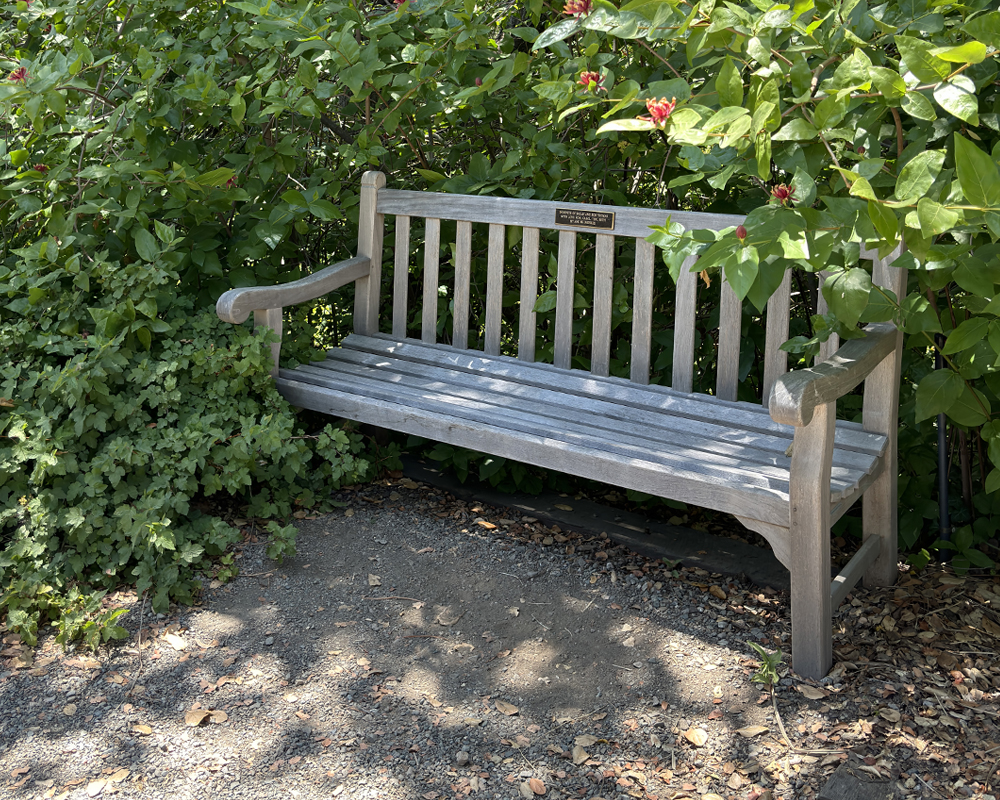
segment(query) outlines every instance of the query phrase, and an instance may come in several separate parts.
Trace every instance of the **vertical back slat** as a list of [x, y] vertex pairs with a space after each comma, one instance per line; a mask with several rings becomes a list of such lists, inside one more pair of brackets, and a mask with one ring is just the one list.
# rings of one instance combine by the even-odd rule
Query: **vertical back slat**
[[505, 225], [491, 223], [489, 227], [487, 273], [486, 313], [484, 350], [487, 355], [500, 355], [501, 322], [503, 287]]
[[649, 380], [652, 317], [653, 281], [655, 246], [644, 239], [636, 239], [636, 255], [633, 306], [633, 315], [630, 380], [640, 384], [648, 384]]
[[[835, 352], [839, 347], [839, 336], [832, 333], [828, 340], [820, 345], [820, 349], [814, 363], [819, 363], [825, 360]], [[820, 272], [818, 276], [817, 303], [817, 314], [822, 315], [828, 313], [828, 305], [822, 291], [823, 286], [830, 274], [826, 272]]]
[[456, 267], [454, 297], [453, 336], [453, 346], [460, 349], [467, 349], [468, 343], [470, 282], [471, 270], [471, 247], [472, 241], [471, 222], [460, 220], [457, 224], [456, 247]]
[[560, 231], [558, 255], [556, 312], [554, 354], [554, 365], [559, 368], [568, 369], [571, 365], [572, 331], [575, 279], [576, 233], [571, 231]]
[[684, 392], [691, 392], [693, 385], [693, 364], [698, 273], [690, 271], [698, 259], [694, 256], [689, 256], [681, 266], [676, 287], [674, 340], [672, 379], [671, 385], [674, 390]]
[[768, 406], [771, 389], [779, 377], [787, 372], [787, 353], [779, 348], [788, 338], [790, 307], [791, 279], [792, 275], [790, 268], [785, 273], [780, 285], [768, 301], [766, 326], [764, 373], [762, 391], [762, 405]]
[[433, 344], [436, 340], [437, 306], [439, 275], [440, 220], [435, 218], [426, 218], [425, 223], [425, 245], [421, 341]]
[[737, 392], [741, 337], [742, 303], [728, 282], [721, 278], [720, 301], [718, 367], [716, 393], [720, 399], [733, 401], [737, 399]]
[[358, 255], [370, 257], [371, 264], [368, 276], [356, 280], [354, 326], [355, 332], [364, 335], [368, 335], [378, 332], [378, 316], [383, 236], [383, 215], [376, 213], [378, 190], [385, 186], [385, 175], [377, 171], [366, 171], [362, 177], [362, 182], [359, 217]]
[[409, 258], [410, 216], [398, 215], [395, 219], [394, 280], [392, 333], [395, 338], [402, 339], [406, 337], [409, 275]]
[[598, 234], [596, 238], [595, 272], [592, 335], [591, 371], [594, 375], [605, 377], [609, 375], [613, 277], [614, 265], [614, 236], [606, 234]]
[[536, 317], [534, 307], [537, 297], [539, 245], [540, 236], [538, 228], [524, 227], [522, 233], [522, 250], [518, 358], [527, 361], [535, 361]]

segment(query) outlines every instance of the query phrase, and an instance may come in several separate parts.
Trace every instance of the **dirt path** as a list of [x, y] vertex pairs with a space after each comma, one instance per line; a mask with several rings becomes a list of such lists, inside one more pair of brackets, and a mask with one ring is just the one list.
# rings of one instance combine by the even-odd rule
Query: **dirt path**
[[[996, 701], [999, 586], [929, 572], [882, 593], [860, 592], [837, 613], [839, 665], [821, 684], [805, 684], [783, 670], [775, 701], [750, 679], [758, 665], [747, 640], [789, 652], [786, 598], [697, 569], [672, 570], [621, 548], [467, 502], [405, 480], [342, 494], [349, 507], [333, 515], [301, 522], [298, 557], [279, 567], [263, 558], [263, 545], [248, 541], [238, 562], [243, 574], [231, 584], [207, 589], [201, 605], [159, 619], [143, 612], [144, 638], [93, 656], [60, 653], [49, 641], [30, 655], [8, 636], [0, 678], [0, 797], [330, 798], [694, 798], [813, 798], [835, 769], [847, 763], [868, 779], [886, 779], [900, 797], [993, 797], [986, 778], [1000, 753]], [[132, 597], [131, 630], [138, 632], [141, 605]]]

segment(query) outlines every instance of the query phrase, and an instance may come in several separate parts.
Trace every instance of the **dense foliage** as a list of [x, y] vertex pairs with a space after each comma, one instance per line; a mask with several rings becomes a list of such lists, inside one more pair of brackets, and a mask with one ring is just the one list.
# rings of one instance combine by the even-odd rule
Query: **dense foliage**
[[[996, 532], [1000, 427], [991, 416], [1000, 403], [1000, 314], [996, 300], [1000, 198], [997, 68], [1000, 15], [984, 0], [959, 5], [918, 0], [872, 6], [862, 0], [796, 3], [633, 0], [619, 8], [604, 0], [574, 0], [564, 9], [529, 3], [417, 0], [393, 4], [239, 2], [210, 5], [178, 0], [20, 2], [1, 34], [8, 76], [2, 83], [0, 310], [0, 608], [28, 635], [46, 615], [62, 622], [64, 635], [97, 635], [98, 591], [125, 581], [150, 591], [157, 604], [190, 596], [194, 572], [230, 549], [238, 532], [204, 513], [204, 499], [219, 492], [241, 496], [250, 516], [277, 521], [338, 483], [372, 472], [357, 435], [297, 418], [262, 376], [265, 342], [246, 328], [223, 326], [214, 318], [213, 301], [230, 286], [286, 281], [353, 252], [359, 173], [376, 166], [396, 187], [749, 212], [745, 235], [694, 241], [667, 227], [661, 239], [675, 247], [656, 279], [660, 309], [654, 336], [654, 378], [670, 375], [670, 302], [678, 252], [701, 251], [700, 269], [723, 270], [746, 302], [742, 396], [758, 391], [759, 311], [786, 269], [795, 269], [802, 299], [816, 291], [818, 269], [833, 271], [824, 288], [831, 314], [812, 319], [797, 306], [791, 347], [802, 360], [833, 330], [846, 339], [866, 320], [898, 319], [908, 334], [902, 413], [902, 544], [920, 561], [934, 540], [934, 414], [948, 412], [956, 464], [959, 565], [990, 563], [980, 546]], [[351, 292], [286, 312], [284, 359], [301, 361], [345, 332]], [[860, 240], [888, 249], [904, 238], [912, 281], [906, 298], [877, 292], [856, 259]], [[439, 447], [436, 455], [492, 479], [531, 486], [539, 475], [518, 465]], [[699, 317], [698, 371], [711, 386], [713, 305], [708, 299]], [[442, 338], [450, 331], [450, 245], [443, 247], [439, 317]], [[545, 358], [554, 264], [541, 276], [539, 355]], [[613, 325], [624, 332], [631, 320], [631, 285], [616, 281]], [[473, 313], [481, 315], [485, 262], [477, 240], [473, 268]], [[946, 371], [932, 372], [933, 335], [947, 333]], [[585, 317], [577, 327], [577, 364], [586, 366], [589, 332]], [[587, 307], [593, 288], [580, 268], [577, 306]], [[290, 529], [275, 523], [274, 555], [289, 546]], [[613, 371], [626, 370], [627, 352], [613, 352]]]

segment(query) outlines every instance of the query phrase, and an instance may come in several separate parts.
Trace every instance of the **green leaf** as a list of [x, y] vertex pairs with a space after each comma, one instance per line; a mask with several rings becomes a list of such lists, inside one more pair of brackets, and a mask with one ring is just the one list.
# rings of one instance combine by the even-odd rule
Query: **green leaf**
[[885, 99], [891, 101], [901, 99], [906, 93], [906, 85], [902, 77], [894, 70], [883, 67], [878, 67], [874, 66], [870, 68], [870, 73], [875, 86]]
[[949, 62], [974, 64], [982, 62], [986, 58], [987, 52], [986, 46], [978, 41], [972, 41], [958, 46], [940, 47], [931, 50], [931, 54]]
[[974, 427], [984, 424], [988, 419], [988, 415], [991, 411], [991, 405], [987, 397], [981, 392], [970, 387], [963, 383], [963, 391], [959, 398], [953, 402], [946, 412], [950, 419], [966, 427]]
[[720, 109], [711, 116], [703, 126], [704, 131], [711, 131], [729, 124], [741, 117], [748, 116], [749, 112], [745, 108], [729, 106]]
[[154, 237], [148, 230], [139, 228], [135, 233], [134, 238], [137, 252], [144, 261], [151, 262], [155, 261], [159, 255], [160, 251], [158, 246]]
[[196, 183], [203, 186], [221, 186], [225, 184], [236, 175], [234, 170], [227, 168], [219, 168], [203, 173], [195, 178]]
[[869, 216], [875, 228], [883, 240], [890, 243], [894, 243], [897, 239], [899, 229], [897, 216], [893, 211], [882, 204], [869, 199], [868, 206]]
[[915, 395], [915, 421], [918, 422], [941, 413], [947, 413], [949, 409], [962, 395], [965, 389], [965, 382], [958, 374], [949, 369], [934, 370], [922, 379], [918, 385]]
[[163, 243], [168, 245], [172, 243], [176, 237], [174, 228], [163, 223], [159, 220], [154, 220], [154, 227], [157, 237]]
[[30, 154], [27, 149], [16, 149], [9, 152], [9, 154], [12, 165], [16, 168], [20, 166], [29, 160]]
[[897, 47], [905, 63], [906, 68], [924, 83], [936, 83], [945, 79], [951, 71], [948, 62], [933, 54], [934, 47], [930, 43], [918, 38], [896, 34], [894, 38]]
[[555, 308], [557, 295], [556, 291], [551, 290], [544, 293], [538, 297], [533, 308], [534, 313], [543, 313], [551, 311]]
[[931, 187], [939, 174], [944, 163], [946, 155], [944, 150], [927, 150], [919, 153], [903, 167], [897, 179], [895, 194], [899, 201], [913, 201], [925, 195]]
[[923, 197], [918, 201], [917, 210], [917, 215], [922, 235], [926, 237], [930, 237], [953, 229], [959, 220], [959, 214], [954, 211], [927, 197]]
[[964, 25], [961, 29], [969, 36], [994, 48], [1000, 48], [1000, 12], [994, 11], [976, 17]]
[[576, 18], [572, 18], [560, 22], [544, 31], [536, 40], [531, 50], [539, 50], [561, 41], [571, 36], [581, 29], [581, 20]]
[[758, 275], [759, 267], [759, 257], [756, 247], [747, 245], [739, 248], [724, 264], [725, 277], [727, 282], [741, 301], [746, 297]]
[[732, 58], [727, 56], [723, 62], [716, 80], [716, 86], [718, 93], [720, 105], [724, 107], [742, 107], [744, 97], [744, 89], [741, 75]]
[[654, 129], [656, 126], [651, 120], [629, 119], [620, 119], [611, 121], [601, 126], [597, 131], [598, 134], [615, 131], [629, 132], [638, 131], [646, 131]]
[[847, 328], [856, 326], [867, 305], [872, 286], [871, 278], [867, 271], [859, 267], [855, 267], [834, 274], [824, 282], [822, 289], [823, 295], [826, 299], [830, 310]]
[[963, 351], [975, 345], [986, 336], [990, 321], [977, 317], [961, 322], [949, 335], [941, 353], [947, 355]]
[[959, 184], [965, 197], [969, 204], [984, 207], [1000, 207], [1000, 172], [994, 159], [965, 138], [956, 133], [954, 139], [956, 171]]
[[974, 126], [979, 126], [977, 90], [974, 82], [965, 75], [959, 75], [935, 88], [933, 92], [934, 99], [947, 111], [956, 117]]
[[772, 135], [772, 141], [811, 141], [817, 137], [817, 129], [803, 118], [793, 118]]
[[906, 113], [915, 118], [927, 121], [932, 121], [936, 119], [937, 115], [932, 103], [920, 92], [908, 91], [902, 100], [901, 107]]

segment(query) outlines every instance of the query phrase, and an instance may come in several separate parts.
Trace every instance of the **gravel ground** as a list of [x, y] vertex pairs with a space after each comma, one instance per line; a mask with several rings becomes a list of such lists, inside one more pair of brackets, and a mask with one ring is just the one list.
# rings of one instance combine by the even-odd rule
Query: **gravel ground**
[[[0, 674], [0, 797], [357, 798], [681, 798], [756, 800], [814, 797], [836, 767], [849, 763], [889, 782], [902, 797], [989, 796], [984, 761], [994, 718], [968, 712], [966, 730], [931, 735], [910, 726], [903, 697], [912, 674], [873, 674], [869, 664], [842, 662], [819, 684], [803, 683], [785, 670], [774, 697], [750, 680], [758, 665], [747, 640], [789, 652], [786, 599], [734, 579], [650, 561], [597, 536], [591, 539], [470, 503], [404, 479], [342, 493], [345, 511], [301, 522], [297, 558], [277, 567], [249, 533], [238, 562], [242, 575], [228, 585], [207, 584], [201, 605], [156, 617], [134, 596], [126, 620], [133, 637], [123, 645], [94, 654], [63, 653], [47, 640], [31, 653], [8, 634]], [[856, 598], [841, 610], [838, 647], [867, 606]], [[961, 695], [995, 709], [994, 694]]]

